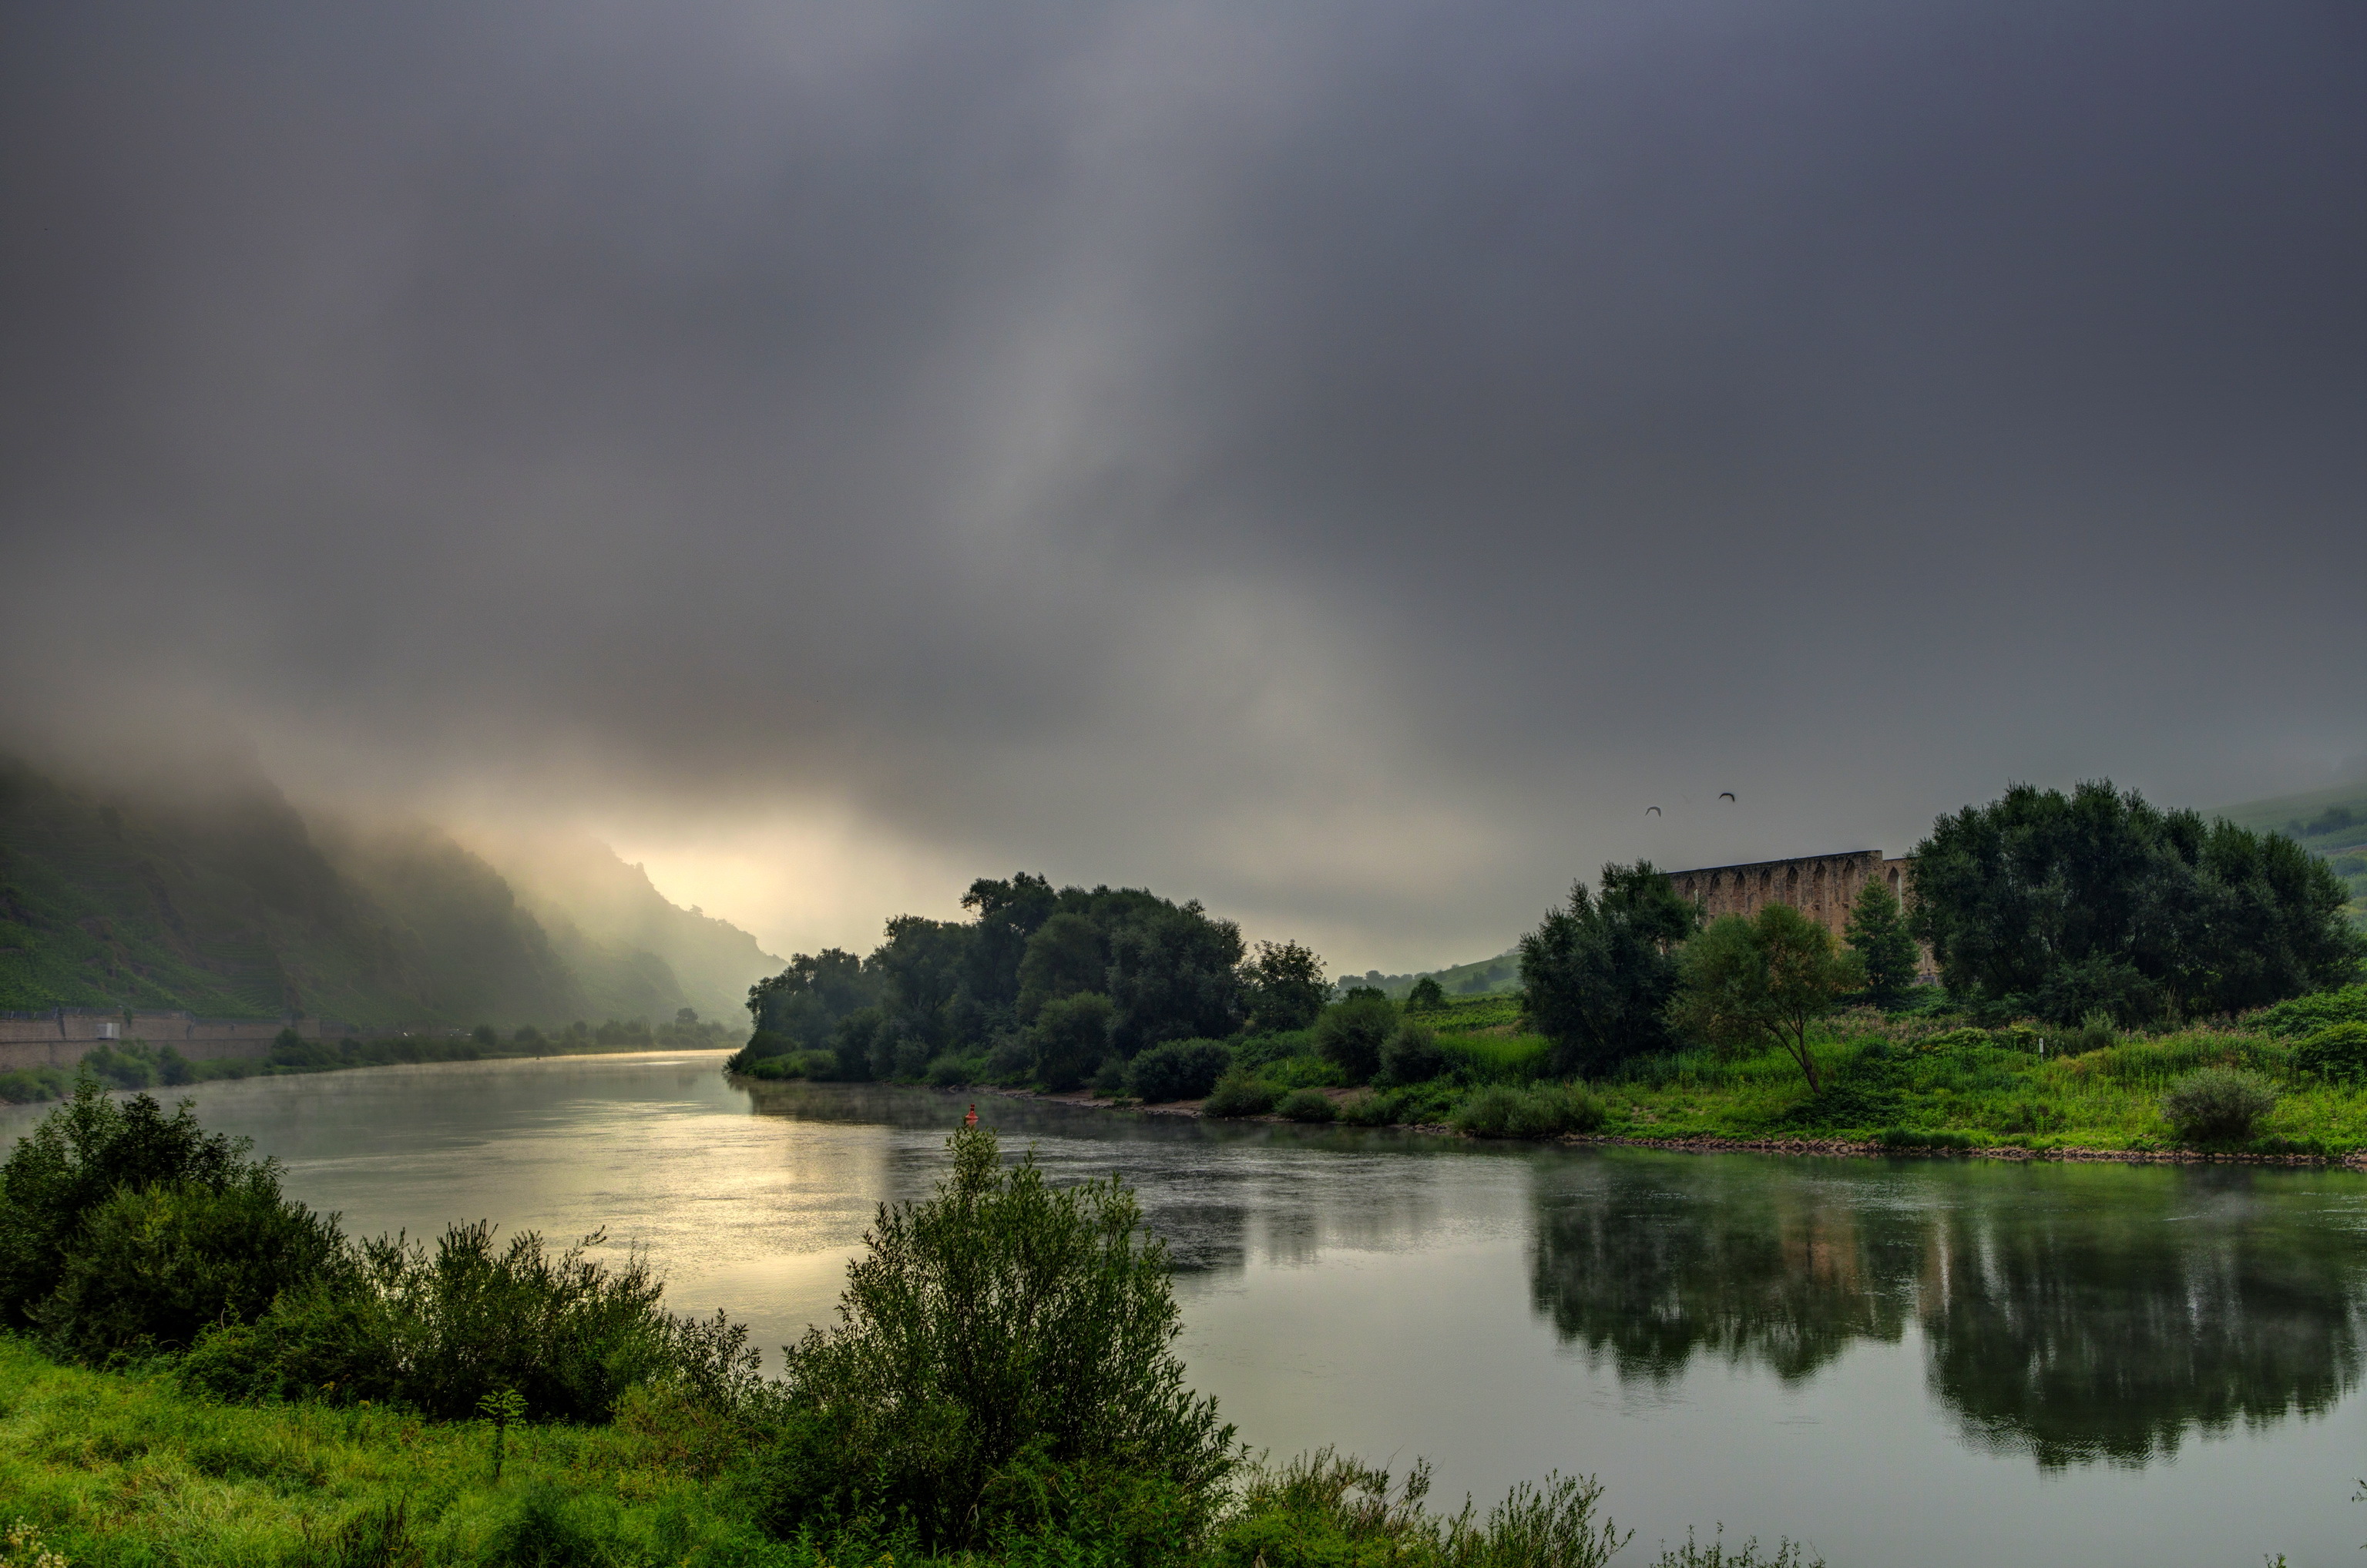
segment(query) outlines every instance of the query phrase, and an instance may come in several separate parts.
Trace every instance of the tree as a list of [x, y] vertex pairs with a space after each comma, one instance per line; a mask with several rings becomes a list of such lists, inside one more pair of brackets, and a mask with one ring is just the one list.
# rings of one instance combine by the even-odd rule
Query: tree
[[1115, 1561], [1161, 1561], [1128, 1532], [1150, 1532], [1167, 1551], [1197, 1541], [1240, 1456], [1212, 1402], [1190, 1392], [1172, 1345], [1181, 1329], [1164, 1244], [1144, 1234], [1135, 1195], [1115, 1177], [1054, 1189], [1029, 1156], [1003, 1166], [993, 1134], [978, 1127], [949, 1139], [952, 1168], [928, 1201], [880, 1208], [863, 1256], [851, 1266], [835, 1330], [815, 1329], [787, 1351], [772, 1450], [752, 1472], [762, 1522], [784, 1537], [804, 1527], [824, 1540], [848, 1522], [894, 1520], [931, 1552], [949, 1554], [1070, 1522], [1091, 1527]]
[[1310, 949], [1296, 942], [1260, 941], [1253, 957], [1241, 966], [1240, 981], [1247, 998], [1250, 1028], [1257, 1033], [1307, 1028], [1320, 1015], [1331, 990], [1321, 960]]
[[1237, 923], [1208, 916], [1196, 900], [1179, 905], [1162, 903], [1111, 929], [1108, 994], [1117, 1011], [1112, 1037], [1121, 1054], [1129, 1057], [1145, 1047], [1175, 1039], [1229, 1037], [1241, 1023], [1240, 970], [1244, 948]]
[[1444, 1006], [1444, 996], [1443, 987], [1434, 976], [1423, 975], [1416, 981], [1410, 992], [1406, 1005], [1410, 1010], [1424, 1010], [1439, 1008]]
[[1398, 1009], [1385, 995], [1372, 992], [1353, 996], [1325, 1010], [1316, 1027], [1316, 1043], [1319, 1054], [1340, 1067], [1352, 1084], [1368, 1082], [1379, 1069], [1383, 1050], [1399, 1023]]
[[1680, 989], [1670, 1014], [1680, 1028], [1709, 1042], [1727, 1046], [1777, 1044], [1800, 1066], [1813, 1094], [1822, 1086], [1808, 1037], [1811, 1028], [1832, 1011], [1840, 997], [1864, 983], [1856, 955], [1839, 952], [1829, 931], [1788, 904], [1769, 903], [1754, 918], [1730, 915], [1716, 922], [1686, 947], [1680, 966]]
[[1082, 914], [1066, 911], [1051, 915], [1026, 942], [1018, 971], [1018, 1017], [1032, 1020], [1046, 1003], [1077, 992], [1104, 990], [1107, 983], [1106, 944], [1098, 926]]
[[1861, 891], [1845, 927], [1846, 942], [1863, 968], [1867, 990], [1877, 1005], [1889, 1006], [1897, 1002], [1913, 983], [1919, 953], [1897, 899], [1883, 881], [1870, 881]]
[[1581, 881], [1573, 884], [1569, 906], [1549, 911], [1539, 927], [1522, 937], [1520, 966], [1530, 1018], [1553, 1044], [1552, 1069], [1558, 1074], [1602, 1070], [1629, 1056], [1664, 1051], [1670, 1044], [1665, 1013], [1677, 983], [1677, 951], [1700, 926], [1700, 907], [1678, 894], [1648, 861], [1630, 866], [1604, 865], [1599, 897]]
[[1020, 968], [1029, 938], [1059, 910], [1059, 897], [1046, 878], [1021, 872], [1007, 881], [981, 878], [975, 881], [961, 901], [964, 908], [974, 912], [976, 918], [968, 961], [968, 983], [973, 994], [988, 1007], [1012, 1007], [1020, 994]]
[[2354, 975], [2365, 941], [2347, 922], [2343, 882], [2292, 838], [2156, 808], [2100, 780], [2078, 785], [2069, 795], [2017, 784], [1997, 801], [1939, 819], [1917, 851], [1914, 932], [1931, 946], [1949, 991], [1991, 1015], [2028, 1012], [2067, 1025], [2101, 1006], [2126, 1025], [2160, 1016], [2232, 1013], [2340, 983]]
[[1092, 1074], [1109, 1051], [1112, 1022], [1116, 1010], [1109, 997], [1097, 993], [1076, 993], [1045, 1004], [1038, 1013], [1031, 1039], [1037, 1079], [1045, 1088], [1057, 1092], [1072, 1089]]

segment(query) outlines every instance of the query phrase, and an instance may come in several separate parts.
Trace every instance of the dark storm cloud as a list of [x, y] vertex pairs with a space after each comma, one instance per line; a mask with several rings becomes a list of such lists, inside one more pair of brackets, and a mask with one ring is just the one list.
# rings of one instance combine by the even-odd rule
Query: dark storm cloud
[[2306, 784], [2362, 747], [2354, 636], [2367, 543], [2367, 11], [2337, 5], [1594, 6], [18, 8], [2, 50], [0, 469], [17, 722], [178, 710], [258, 733], [276, 764], [325, 787], [510, 791], [588, 810], [763, 814], [776, 801], [840, 801], [881, 836], [959, 860], [1156, 882], [1381, 960], [1501, 941], [1576, 871], [1611, 856], [1691, 861], [1884, 845], [2014, 777], [2112, 776], [2200, 802]]

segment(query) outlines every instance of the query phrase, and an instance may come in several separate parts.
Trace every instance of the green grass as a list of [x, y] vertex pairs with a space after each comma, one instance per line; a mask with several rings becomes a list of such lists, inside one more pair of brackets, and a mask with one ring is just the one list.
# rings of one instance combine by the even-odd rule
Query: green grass
[[[733, 1507], [719, 1476], [729, 1454], [724, 1435], [679, 1405], [641, 1393], [611, 1426], [528, 1426], [510, 1429], [500, 1483], [493, 1481], [489, 1424], [425, 1422], [387, 1410], [217, 1404], [181, 1394], [164, 1375], [105, 1373], [58, 1366], [20, 1340], [0, 1336], [0, 1518], [27, 1520], [76, 1568], [166, 1564], [200, 1568], [289, 1564], [531, 1562], [518, 1538], [537, 1531], [561, 1543], [549, 1562], [803, 1563], [815, 1554], [764, 1540]], [[375, 1554], [358, 1549], [391, 1526], [406, 1544]]]

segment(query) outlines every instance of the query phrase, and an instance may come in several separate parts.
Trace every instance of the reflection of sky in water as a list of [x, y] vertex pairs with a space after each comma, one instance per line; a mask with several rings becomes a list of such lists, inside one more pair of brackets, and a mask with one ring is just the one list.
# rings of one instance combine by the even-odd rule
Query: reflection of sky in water
[[[2367, 1518], [2347, 1504], [2361, 1449], [2359, 1281], [2367, 1257], [2367, 1183], [2350, 1174], [1751, 1159], [1474, 1147], [1378, 1133], [1141, 1120], [986, 1096], [980, 1114], [1063, 1180], [1123, 1172], [1177, 1257], [1192, 1374], [1255, 1446], [1283, 1453], [1330, 1441], [1394, 1463], [1429, 1454], [1445, 1495], [1561, 1469], [1599, 1471], [1618, 1517], [1643, 1529], [1626, 1562], [1690, 1524], [1810, 1537], [1833, 1562], [1976, 1562], [2008, 1551], [2035, 1562], [2349, 1560]], [[875, 1203], [925, 1194], [965, 1098], [920, 1091], [780, 1085], [752, 1100], [722, 1081], [709, 1055], [436, 1065], [207, 1085], [193, 1091], [206, 1119], [287, 1162], [291, 1191], [366, 1233], [483, 1217], [567, 1239], [605, 1226], [611, 1246], [644, 1246], [665, 1270], [677, 1310], [730, 1310], [769, 1348], [829, 1317]], [[0, 1110], [0, 1132], [17, 1133], [40, 1111]]]

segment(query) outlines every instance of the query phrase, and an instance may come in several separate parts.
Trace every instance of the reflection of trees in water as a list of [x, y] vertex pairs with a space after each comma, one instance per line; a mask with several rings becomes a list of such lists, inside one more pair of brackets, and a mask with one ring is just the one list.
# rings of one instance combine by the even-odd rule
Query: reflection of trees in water
[[1690, 1172], [1664, 1156], [1580, 1162], [1539, 1173], [1532, 1280], [1534, 1302], [1566, 1339], [1613, 1360], [1623, 1377], [1670, 1380], [1701, 1354], [1762, 1365], [1787, 1381], [1811, 1375], [1856, 1340], [1897, 1341], [1910, 1316], [1924, 1334], [1930, 1387], [1979, 1443], [2030, 1451], [2044, 1467], [2095, 1459], [2133, 1465], [2173, 1451], [2183, 1434], [2324, 1411], [2359, 1381], [2361, 1243], [2288, 1179], [2245, 1171], [2006, 1170], [1933, 1165], [1845, 1177], [1764, 1162], [1703, 1160]]
[[1931, 1228], [1922, 1310], [1931, 1387], [1979, 1441], [2029, 1451], [2045, 1467], [2097, 1459], [2132, 1466], [2174, 1451], [2188, 1428], [2210, 1432], [2326, 1410], [2359, 1381], [2358, 1247], [2349, 1233], [2305, 1225], [2259, 1193], [2248, 1171], [2174, 1177], [2149, 1201], [2046, 1207], [2035, 1212], [1988, 1206]]
[[1541, 1169], [1532, 1290], [1535, 1306], [1550, 1316], [1561, 1336], [1614, 1361], [1623, 1378], [1671, 1379], [1699, 1353], [1763, 1363], [1787, 1381], [1808, 1375], [1860, 1337], [1896, 1340], [1904, 1319], [1900, 1291], [1884, 1287], [1890, 1251], [1880, 1215], [1857, 1212], [1801, 1187], [1730, 1178], [1740, 1174], [1731, 1165], [1681, 1190], [1654, 1159]]

